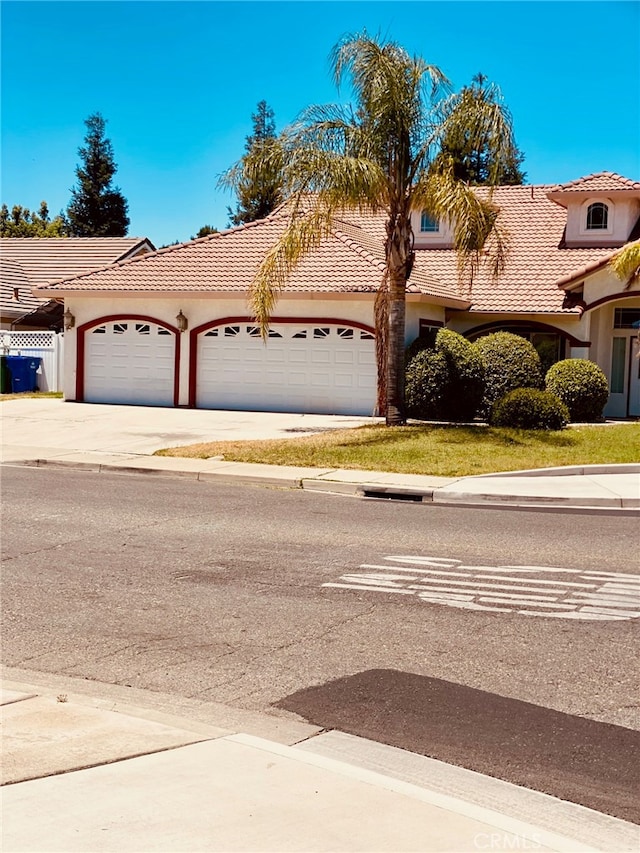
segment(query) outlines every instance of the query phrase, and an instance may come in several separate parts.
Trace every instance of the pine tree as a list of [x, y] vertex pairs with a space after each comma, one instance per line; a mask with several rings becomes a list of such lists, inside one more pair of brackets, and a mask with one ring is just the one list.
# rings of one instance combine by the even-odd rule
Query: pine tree
[[129, 225], [128, 204], [120, 190], [110, 184], [118, 166], [114, 163], [112, 143], [105, 136], [106, 122], [98, 112], [86, 118], [87, 133], [84, 147], [79, 148], [78, 153], [83, 163], [76, 168], [78, 186], [72, 190], [72, 196], [67, 211], [67, 216], [70, 235], [78, 237], [92, 237], [125, 236]]
[[282, 200], [282, 149], [275, 132], [274, 112], [263, 99], [257, 106], [257, 112], [252, 115], [253, 133], [246, 138], [245, 153], [237, 168], [228, 172], [223, 181], [224, 186], [230, 186], [235, 190], [238, 202], [235, 213], [228, 207], [229, 223], [235, 226], [261, 219], [268, 215]]

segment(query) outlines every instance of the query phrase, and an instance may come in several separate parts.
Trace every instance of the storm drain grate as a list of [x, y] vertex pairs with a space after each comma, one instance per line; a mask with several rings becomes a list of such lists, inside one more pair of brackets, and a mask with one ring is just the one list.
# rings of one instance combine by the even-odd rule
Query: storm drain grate
[[396, 501], [423, 502], [423, 495], [418, 493], [398, 492], [394, 492], [383, 490], [365, 489], [361, 492], [363, 497], [368, 498], [383, 499]]

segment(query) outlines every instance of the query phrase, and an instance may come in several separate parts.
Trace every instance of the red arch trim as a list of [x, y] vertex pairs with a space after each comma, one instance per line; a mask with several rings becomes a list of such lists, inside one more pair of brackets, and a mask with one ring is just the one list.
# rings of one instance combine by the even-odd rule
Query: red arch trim
[[640, 291], [630, 291], [626, 290], [609, 296], [603, 297], [585, 307], [584, 312], [590, 311], [602, 305], [612, 301], [629, 298], [640, 298]]
[[466, 330], [463, 336], [475, 335], [481, 332], [488, 332], [502, 330], [508, 331], [508, 325], [529, 328], [534, 331], [550, 332], [561, 335], [564, 338], [574, 347], [591, 347], [591, 341], [582, 341], [565, 331], [552, 325], [538, 321], [494, 321]]
[[[256, 325], [255, 317], [246, 316], [231, 316], [207, 322], [193, 328], [190, 332], [189, 365], [189, 407], [195, 408], [196, 404], [198, 354], [197, 350], [198, 336], [202, 333], [216, 327], [226, 325], [246, 323]], [[372, 326], [356, 321], [335, 318], [313, 317], [271, 317], [270, 325], [282, 324], [315, 325], [338, 325], [360, 329], [375, 336], [375, 330]]]
[[111, 314], [89, 321], [77, 327], [76, 381], [76, 402], [84, 402], [85, 368], [85, 358], [86, 346], [85, 333], [90, 329], [108, 322], [135, 321], [150, 323], [163, 327], [175, 335], [173, 404], [177, 408], [179, 400], [179, 382], [180, 348], [181, 340], [179, 330], [174, 326], [154, 317], [148, 315], [126, 314]]

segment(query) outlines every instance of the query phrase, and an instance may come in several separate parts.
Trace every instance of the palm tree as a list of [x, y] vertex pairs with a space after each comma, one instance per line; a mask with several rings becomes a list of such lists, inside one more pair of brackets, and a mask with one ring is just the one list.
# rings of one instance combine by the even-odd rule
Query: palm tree
[[335, 82], [338, 88], [345, 77], [350, 78], [356, 107], [334, 105], [309, 107], [284, 137], [283, 196], [288, 199], [290, 214], [286, 230], [259, 267], [250, 292], [251, 307], [265, 336], [277, 298], [296, 264], [328, 235], [336, 218], [348, 211], [385, 214], [385, 271], [376, 299], [375, 317], [378, 367], [378, 407], [388, 426], [404, 424], [404, 366], [406, 285], [413, 262], [413, 235], [410, 217], [412, 209], [426, 210], [432, 217], [452, 222], [461, 275], [472, 275], [480, 260], [481, 249], [492, 261], [497, 275], [504, 261], [504, 241], [497, 219], [498, 211], [487, 194], [482, 198], [455, 177], [451, 160], [437, 156], [443, 134], [462, 124], [488, 143], [495, 159], [507, 159], [513, 146], [509, 116], [499, 103], [486, 103], [486, 109], [474, 113], [473, 128], [440, 69], [410, 55], [397, 44], [370, 37], [365, 33], [347, 37], [333, 49], [331, 58]]
[[640, 241], [636, 241], [628, 244], [614, 254], [609, 263], [614, 272], [625, 282], [627, 290], [636, 282], [640, 282]]

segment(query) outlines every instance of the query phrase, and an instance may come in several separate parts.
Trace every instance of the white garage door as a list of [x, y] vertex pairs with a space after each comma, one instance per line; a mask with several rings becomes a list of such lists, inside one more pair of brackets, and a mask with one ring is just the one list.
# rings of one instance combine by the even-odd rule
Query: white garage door
[[174, 402], [175, 336], [172, 332], [156, 324], [134, 320], [123, 320], [118, 322], [109, 322], [86, 331], [85, 344], [85, 384], [84, 399], [88, 402], [119, 403], [146, 405], [172, 406]]
[[316, 325], [288, 323], [275, 324], [271, 327], [268, 341], [264, 343], [256, 326], [241, 323], [214, 328], [199, 335], [196, 406], [204, 408], [312, 413], [372, 415], [376, 399], [376, 376], [375, 343], [373, 335], [363, 330], [345, 325]]

